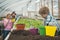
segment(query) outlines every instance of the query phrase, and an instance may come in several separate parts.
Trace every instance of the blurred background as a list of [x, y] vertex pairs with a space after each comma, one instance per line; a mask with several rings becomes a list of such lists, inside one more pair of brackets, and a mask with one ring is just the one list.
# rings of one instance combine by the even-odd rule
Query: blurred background
[[[26, 30], [27, 29], [27, 27], [30, 27], [31, 26], [31, 23], [35, 25], [37, 25], [36, 27], [38, 27], [38, 25], [40, 26], [41, 25], [43, 26], [42, 24], [43, 24], [44, 21], [42, 20], [41, 21], [38, 20], [38, 23], [37, 23], [37, 21], [35, 22], [35, 20], [32, 21], [32, 22], [30, 22], [31, 21], [30, 19], [27, 19], [30, 20], [30, 21], [28, 21], [27, 23], [25, 19], [24, 20], [20, 20], [20, 16], [22, 16], [22, 17], [35, 18], [36, 19], [36, 18], [39, 18], [39, 19], [44, 19], [41, 17], [41, 15], [39, 15], [39, 9], [44, 6], [47, 6], [49, 9], [50, 10], [50, 14], [53, 16], [57, 19], [57, 22], [59, 23], [59, 26], [60, 26], [60, 0], [0, 0], [0, 20], [2, 20], [3, 18], [6, 17], [7, 14], [14, 12], [17, 14], [16, 16], [17, 16], [17, 20], [15, 21], [15, 20], [13, 20], [15, 23], [14, 23], [13, 27], [15, 27], [16, 23], [19, 24], [20, 22], [24, 22], [25, 24], [27, 24]], [[2, 26], [0, 26], [0, 27], [5, 27], [2, 24], [4, 24], [0, 21], [0, 25], [2, 25]], [[1, 30], [2, 28], [0, 28], [0, 35], [2, 35], [2, 31]], [[59, 32], [59, 38], [60, 38], [60, 32]], [[10, 34], [7, 36], [7, 39]], [[0, 37], [0, 40], [1, 40], [2, 37]], [[40, 21], [42, 24], [40, 24]], [[32, 25], [32, 27], [35, 27]], [[12, 39], [12, 36], [10, 40]], [[42, 39], [45, 37], [42, 37]], [[58, 40], [58, 38], [56, 40]], [[31, 38], [29, 37], [29, 38]], [[25, 21], [24, 20], [25, 20]], [[39, 24], [38, 23], [39, 23]], [[39, 25], [40, 24], [40, 25]], [[60, 27], [59, 27], [60, 28]], [[44, 31], [43, 31], [44, 32]], [[53, 32], [53, 31], [52, 31]], [[17, 33], [17, 32], [16, 32]], [[29, 33], [28, 33], [29, 34]], [[19, 36], [18, 36], [19, 37]], [[23, 37], [23, 36], [22, 36]], [[36, 36], [37, 37], [37, 36]], [[15, 38], [14, 38], [15, 39]], [[22, 38], [23, 39], [23, 38]], [[24, 40], [25, 40], [25, 39]], [[38, 40], [38, 39], [37, 39]], [[54, 40], [55, 40], [55, 39]]]
[[51, 14], [56, 18], [60, 18], [60, 0], [12, 0], [14, 1], [10, 0], [0, 0], [0, 17], [6, 16], [7, 13], [12, 13], [14, 11], [18, 14], [16, 15], [21, 15], [30, 17], [34, 17], [36, 15], [40, 15], [38, 13], [40, 8], [43, 6], [45, 6], [49, 7], [50, 11]]

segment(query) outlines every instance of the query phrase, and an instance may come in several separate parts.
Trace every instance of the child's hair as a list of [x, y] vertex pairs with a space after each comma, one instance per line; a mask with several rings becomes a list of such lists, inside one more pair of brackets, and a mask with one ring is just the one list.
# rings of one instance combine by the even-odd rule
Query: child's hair
[[12, 14], [7, 14], [7, 16], [8, 16]]
[[11, 15], [15, 14], [16, 15], [15, 11], [13, 11]]
[[39, 14], [48, 14], [49, 12], [49, 8], [47, 7], [42, 7], [41, 9], [40, 7]]

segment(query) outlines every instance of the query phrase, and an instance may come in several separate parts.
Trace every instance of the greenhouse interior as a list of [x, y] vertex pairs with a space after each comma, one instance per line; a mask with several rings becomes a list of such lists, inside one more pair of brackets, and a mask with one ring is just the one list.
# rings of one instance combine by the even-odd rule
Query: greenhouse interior
[[0, 0], [0, 40], [60, 40], [60, 0]]

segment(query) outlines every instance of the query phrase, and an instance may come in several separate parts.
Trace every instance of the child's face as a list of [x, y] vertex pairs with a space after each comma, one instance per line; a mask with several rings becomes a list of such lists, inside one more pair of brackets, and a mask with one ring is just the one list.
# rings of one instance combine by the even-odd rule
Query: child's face
[[15, 16], [15, 14], [12, 15]]
[[41, 14], [42, 17], [45, 18], [49, 15], [47, 14]]
[[13, 15], [11, 16], [15, 18], [16, 15], [15, 14], [11, 14]]
[[8, 15], [7, 18], [10, 19], [11, 15]]

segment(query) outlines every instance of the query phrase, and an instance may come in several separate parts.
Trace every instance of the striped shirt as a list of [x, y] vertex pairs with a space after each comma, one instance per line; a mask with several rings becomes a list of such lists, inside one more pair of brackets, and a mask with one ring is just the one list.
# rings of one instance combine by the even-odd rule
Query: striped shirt
[[59, 25], [55, 18], [50, 14], [47, 14], [49, 15], [45, 18], [44, 25], [52, 25], [57, 27], [57, 30], [59, 30]]

